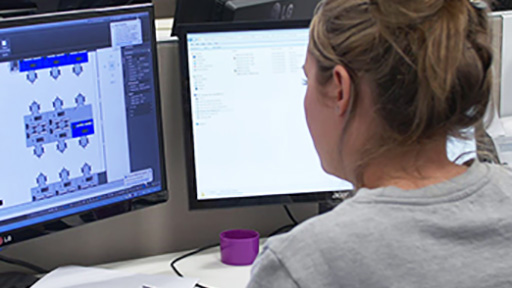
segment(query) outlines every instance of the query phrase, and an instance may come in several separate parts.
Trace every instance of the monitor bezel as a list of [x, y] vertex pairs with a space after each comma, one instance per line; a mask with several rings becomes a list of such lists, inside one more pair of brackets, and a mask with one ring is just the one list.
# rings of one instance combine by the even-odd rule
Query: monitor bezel
[[311, 192], [296, 194], [286, 194], [267, 196], [235, 197], [215, 199], [199, 200], [196, 181], [196, 174], [191, 103], [190, 79], [188, 61], [188, 48], [187, 34], [192, 33], [238, 31], [253, 31], [258, 30], [308, 28], [311, 20], [288, 20], [286, 21], [233, 22], [225, 22], [194, 24], [181, 25], [179, 31], [180, 61], [182, 97], [184, 140], [186, 174], [188, 189], [189, 209], [192, 210], [254, 206], [265, 205], [279, 205], [297, 203], [318, 202], [316, 203], [329, 202], [333, 200], [338, 200], [345, 196], [350, 190]]
[[[171, 36], [179, 36], [180, 32], [179, 31], [183, 25], [189, 25], [193, 23], [206, 23], [214, 21], [213, 17], [213, 12], [217, 4], [217, 0], [193, 0], [196, 2], [190, 4], [191, 0], [177, 0], [174, 12], [173, 24], [171, 30]], [[201, 9], [200, 13], [188, 13], [192, 11], [189, 8], [197, 6]]]
[[59, 12], [20, 17], [9, 18], [0, 20], [0, 29], [12, 27], [19, 27], [31, 25], [83, 19], [98, 17], [128, 14], [135, 13], [148, 13], [150, 20], [150, 34], [151, 48], [154, 53], [152, 59], [154, 77], [155, 109], [157, 128], [157, 133], [160, 134], [158, 144], [160, 152], [161, 189], [157, 192], [120, 201], [116, 203], [101, 206], [89, 210], [71, 214], [61, 217], [7, 231], [0, 234], [0, 247], [4, 248], [23, 241], [76, 227], [126, 213], [166, 202], [169, 197], [167, 183], [167, 176], [165, 164], [165, 154], [163, 134], [161, 100], [159, 82], [159, 73], [157, 57], [157, 45], [155, 32], [155, 18], [153, 4], [137, 4], [124, 6]]

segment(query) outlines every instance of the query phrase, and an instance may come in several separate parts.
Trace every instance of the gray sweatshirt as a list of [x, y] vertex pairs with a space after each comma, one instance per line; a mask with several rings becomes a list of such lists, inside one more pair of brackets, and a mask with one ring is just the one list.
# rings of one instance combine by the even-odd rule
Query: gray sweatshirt
[[512, 287], [512, 169], [494, 165], [475, 163], [465, 173], [448, 181], [416, 190], [403, 190], [393, 187], [374, 189], [361, 189], [355, 197], [342, 203], [331, 212], [313, 218], [300, 225], [287, 234], [269, 239], [253, 267], [250, 288], [265, 287], [359, 287], [363, 288], [388, 287], [420, 288], [425, 287], [447, 288], [452, 287]]

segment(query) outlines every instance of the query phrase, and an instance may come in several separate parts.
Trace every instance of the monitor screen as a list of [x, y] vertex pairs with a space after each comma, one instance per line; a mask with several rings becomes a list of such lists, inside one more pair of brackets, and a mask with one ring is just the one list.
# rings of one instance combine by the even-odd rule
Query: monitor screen
[[135, 209], [134, 201], [144, 197], [162, 202], [167, 199], [162, 141], [152, 5], [144, 5], [113, 9], [63, 13], [0, 22], [0, 115], [4, 136], [0, 144], [0, 232], [1, 244], [6, 245], [49, 232], [50, 221], [59, 221], [67, 216], [93, 211], [101, 208], [102, 212], [86, 219], [96, 219], [117, 214], [103, 207], [124, 202], [123, 211]]
[[[305, 61], [309, 37], [308, 21], [291, 21], [287, 22], [248, 23], [184, 26], [181, 47], [184, 101], [186, 153], [189, 191], [189, 205], [191, 209], [227, 207], [266, 204], [283, 204], [297, 202], [337, 200], [354, 188], [350, 183], [327, 174], [322, 168], [307, 126], [303, 104], [306, 87], [302, 67]], [[460, 163], [475, 157], [476, 144], [474, 139], [464, 140], [449, 138], [447, 152], [450, 160]], [[471, 128], [466, 134], [472, 134]]]
[[323, 171], [307, 127], [303, 105], [303, 99], [306, 89], [302, 67], [306, 56], [309, 32], [308, 21], [255, 24], [246, 29], [247, 24], [234, 24], [188, 28], [183, 39], [184, 74], [188, 84], [185, 88], [185, 114], [190, 200], [190, 208], [202, 208], [277, 203], [288, 203], [296, 201], [317, 201], [340, 191], [352, 190], [352, 185]]

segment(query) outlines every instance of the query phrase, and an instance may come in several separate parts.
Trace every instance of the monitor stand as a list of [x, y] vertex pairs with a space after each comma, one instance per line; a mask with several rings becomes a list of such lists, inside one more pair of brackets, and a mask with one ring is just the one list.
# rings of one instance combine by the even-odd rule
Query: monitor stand
[[28, 288], [32, 286], [32, 285], [40, 279], [31, 274], [24, 273], [18, 272], [7, 272], [3, 273], [0, 273], [0, 287], [5, 288]]

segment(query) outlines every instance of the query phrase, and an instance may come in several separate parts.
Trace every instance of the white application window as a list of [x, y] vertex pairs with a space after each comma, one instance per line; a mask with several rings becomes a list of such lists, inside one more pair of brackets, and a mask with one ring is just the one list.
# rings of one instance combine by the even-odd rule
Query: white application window
[[308, 29], [287, 29], [282, 30], [206, 33], [189, 34], [188, 40], [189, 50], [188, 61], [189, 65], [195, 160], [199, 199], [206, 199], [346, 190], [352, 189], [352, 185], [325, 173], [322, 168], [307, 127], [303, 105], [303, 100], [306, 89], [302, 67], [304, 63], [308, 44]]

